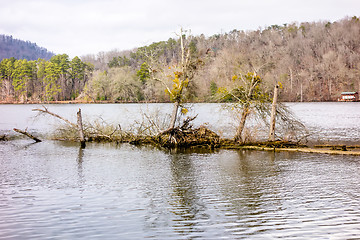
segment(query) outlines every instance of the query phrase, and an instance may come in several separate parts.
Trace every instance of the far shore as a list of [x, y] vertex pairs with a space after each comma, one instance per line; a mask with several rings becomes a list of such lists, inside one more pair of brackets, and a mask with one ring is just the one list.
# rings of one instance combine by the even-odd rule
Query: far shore
[[0, 101], [0, 104], [25, 104], [23, 105], [30, 104], [113, 104], [120, 103], [118, 104], [127, 103], [172, 103], [170, 102], [166, 102], [146, 101], [140, 101], [136, 102], [130, 101], [120, 101], [114, 100], [116, 101], [110, 100], [95, 101], [76, 100], [65, 100], [61, 101], [29, 101], [25, 102], [7, 101]]
[[[0, 101], [0, 105], [3, 104], [25, 104], [23, 105], [30, 104], [128, 104], [135, 103], [133, 104], [140, 103], [173, 103], [169, 101], [129, 101], [109, 100], [90, 101], [82, 100], [64, 100], [62, 101], [44, 101], [46, 102], [40, 101], [29, 101], [25, 102], [9, 101]], [[349, 102], [339, 101], [321, 101], [323, 102], [317, 101], [309, 101], [307, 102], [301, 102], [304, 103], [314, 103], [331, 102], [335, 103], [336, 102], [348, 103]], [[207, 101], [201, 102], [203, 101], [197, 101], [199, 102], [193, 101], [195, 102], [186, 102], [189, 103], [220, 103], [218, 102]], [[300, 102], [290, 102], [293, 103], [302, 103]]]

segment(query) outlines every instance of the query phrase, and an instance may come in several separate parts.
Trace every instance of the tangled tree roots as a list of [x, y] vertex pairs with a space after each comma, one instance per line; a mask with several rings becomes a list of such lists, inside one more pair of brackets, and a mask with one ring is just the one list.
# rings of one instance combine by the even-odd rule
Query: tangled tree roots
[[165, 131], [154, 137], [154, 141], [158, 144], [165, 147], [184, 147], [199, 146], [203, 146], [216, 147], [220, 141], [220, 137], [214, 132], [203, 126], [198, 127], [200, 128], [193, 129], [191, 124], [189, 123], [196, 118], [187, 118], [184, 122], [182, 126], [174, 128], [169, 129]]

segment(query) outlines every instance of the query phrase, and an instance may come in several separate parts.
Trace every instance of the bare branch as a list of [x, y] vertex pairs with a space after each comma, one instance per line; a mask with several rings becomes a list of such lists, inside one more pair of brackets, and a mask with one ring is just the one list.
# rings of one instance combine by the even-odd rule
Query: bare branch
[[64, 121], [73, 127], [77, 129], [78, 127], [77, 125], [64, 118], [59, 115], [49, 111], [48, 110], [45, 106], [42, 107], [45, 109], [32, 109], [32, 111], [37, 111], [39, 112], [48, 114], [53, 116]]
[[27, 132], [26, 130], [24, 131], [23, 131], [19, 129], [15, 128], [13, 129], [16, 133], [17, 132], [26, 136], [32, 139], [36, 142], [42, 142], [40, 139]]

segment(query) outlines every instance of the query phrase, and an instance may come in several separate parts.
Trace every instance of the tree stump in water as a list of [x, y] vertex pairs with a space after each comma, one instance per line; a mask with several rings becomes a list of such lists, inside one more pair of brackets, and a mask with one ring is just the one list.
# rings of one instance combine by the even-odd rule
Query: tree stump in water
[[85, 148], [86, 147], [86, 143], [84, 135], [82, 120], [81, 110], [79, 107], [79, 111], [77, 113], [77, 122], [78, 126], [77, 126], [79, 133], [80, 142], [81, 144], [81, 148]]

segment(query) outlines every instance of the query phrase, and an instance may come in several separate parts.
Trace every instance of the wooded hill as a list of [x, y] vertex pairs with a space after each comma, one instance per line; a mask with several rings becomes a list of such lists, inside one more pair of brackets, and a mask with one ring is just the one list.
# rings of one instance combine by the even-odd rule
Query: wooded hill
[[[276, 82], [281, 82], [283, 87], [280, 97], [282, 101], [336, 101], [342, 91], [360, 91], [360, 22], [358, 17], [352, 17], [333, 22], [324, 21], [278, 25], [274, 25], [254, 31], [247, 31], [234, 30], [228, 33], [205, 37], [204, 35], [188, 37], [188, 46], [193, 57], [202, 61], [203, 65], [199, 67], [188, 89], [191, 93], [192, 101], [213, 101], [218, 89], [230, 85], [232, 81], [232, 76], [237, 74], [256, 71], [263, 79], [268, 86], [270, 91]], [[84, 56], [83, 60], [92, 62], [97, 70], [94, 74], [92, 80], [93, 92], [97, 92], [100, 97], [107, 99], [124, 99], [135, 100], [137, 97], [135, 88], [141, 89], [145, 99], [154, 99], [162, 101], [166, 99], [163, 89], [156, 84], [143, 81], [120, 80], [123, 84], [119, 84], [120, 77], [140, 70], [143, 62], [152, 61], [149, 57], [150, 55], [162, 63], [164, 71], [170, 66], [176, 65], [179, 61], [180, 53], [180, 43], [174, 39], [169, 39], [168, 41], [158, 42], [145, 47], [129, 51], [100, 53], [96, 56]], [[121, 86], [132, 85], [125, 91], [121, 92]], [[104, 88], [101, 84], [112, 86]], [[107, 71], [106, 78], [103, 71]]]
[[42, 58], [48, 60], [54, 55], [52, 52], [50, 52], [46, 49], [38, 46], [34, 43], [32, 43], [28, 41], [24, 41], [17, 39], [15, 39], [11, 36], [0, 34], [0, 61], [3, 59], [12, 57], [16, 59], [37, 60], [38, 58]]
[[[280, 82], [282, 86], [279, 97], [283, 101], [336, 101], [342, 91], [360, 91], [360, 22], [358, 17], [347, 18], [334, 22], [325, 21], [274, 25], [253, 31], [234, 30], [224, 34], [218, 34], [208, 37], [203, 35], [193, 36], [186, 31], [185, 46], [194, 64], [193, 75], [184, 92], [187, 101], [218, 101], [217, 95], [223, 88], [227, 88], [233, 84], [234, 76], [251, 72], [255, 72], [263, 79], [263, 83], [270, 94], [276, 83]], [[39, 73], [21, 78], [33, 79], [23, 83], [24, 89], [21, 94], [14, 89], [16, 85], [12, 73], [16, 67], [6, 73], [4, 69], [5, 63], [3, 59], [0, 66], [1, 88], [0, 100], [9, 99], [17, 100], [22, 99], [41, 101], [46, 99], [59, 100], [67, 100], [77, 96], [81, 99], [91, 101], [98, 100], [121, 101], [169, 101], [170, 97], [165, 91], [165, 85], [171, 88], [176, 70], [181, 62], [181, 44], [179, 38], [171, 38], [166, 41], [158, 42], [132, 50], [122, 51], [103, 52], [96, 55], [82, 56], [80, 62], [86, 66], [85, 77], [77, 77], [76, 90], [72, 89], [74, 76], [69, 63], [72, 61], [62, 54], [64, 63], [60, 71], [50, 77], [39, 77]], [[57, 90], [50, 94], [46, 90], [45, 79], [53, 79], [53, 84]], [[33, 89], [44, 92], [41, 94], [32, 94]], [[59, 67], [59, 60], [49, 60]], [[28, 97], [18, 97], [24, 94]], [[30, 87], [33, 83], [36, 87]]]

